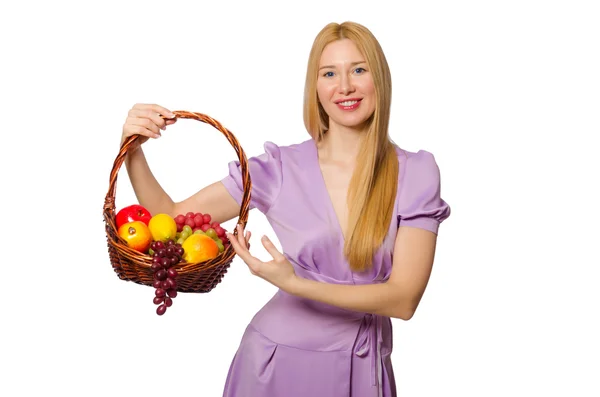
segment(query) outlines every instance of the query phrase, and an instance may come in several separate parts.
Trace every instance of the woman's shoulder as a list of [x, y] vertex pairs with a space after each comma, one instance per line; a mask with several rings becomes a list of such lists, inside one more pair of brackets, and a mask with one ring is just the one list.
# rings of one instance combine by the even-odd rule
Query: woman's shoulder
[[308, 149], [311, 144], [313, 144], [313, 139], [309, 138], [304, 140], [285, 144], [283, 143], [278, 143], [273, 140], [267, 140], [263, 142], [265, 147], [275, 148], [279, 150], [284, 150], [290, 152], [302, 151]]
[[450, 207], [441, 197], [441, 184], [440, 171], [434, 155], [429, 151], [422, 149], [415, 151], [404, 150], [398, 147], [396, 149], [398, 155], [400, 168], [398, 178], [398, 184], [400, 191], [397, 203], [397, 209], [400, 225], [420, 227], [431, 231], [437, 234], [439, 224], [450, 215]]
[[411, 171], [428, 170], [439, 172], [438, 166], [434, 154], [430, 151], [423, 149], [418, 149], [415, 151], [408, 150], [394, 144], [398, 160], [401, 166], [404, 166], [406, 172], [411, 168]]
[[303, 141], [283, 144], [284, 143], [278, 143], [272, 140], [264, 141], [263, 146], [265, 153], [278, 157], [282, 161], [290, 161], [306, 159], [306, 157], [314, 145], [312, 138]]

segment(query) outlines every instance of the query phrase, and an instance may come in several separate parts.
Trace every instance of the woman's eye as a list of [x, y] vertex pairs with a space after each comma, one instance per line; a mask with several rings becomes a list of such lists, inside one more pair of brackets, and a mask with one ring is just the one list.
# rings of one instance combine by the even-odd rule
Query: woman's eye
[[355, 71], [356, 72], [359, 74], [363, 73], [365, 70], [364, 68], [360, 67], [358, 68], [356, 68]]
[[332, 77], [333, 76], [333, 72], [329, 71], [327, 72], [322, 76], [328, 77]]

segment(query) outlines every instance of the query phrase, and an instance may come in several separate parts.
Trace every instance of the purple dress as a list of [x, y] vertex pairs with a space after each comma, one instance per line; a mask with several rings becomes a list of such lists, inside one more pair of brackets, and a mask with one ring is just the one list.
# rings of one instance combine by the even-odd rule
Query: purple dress
[[[392, 325], [389, 317], [351, 311], [291, 295], [279, 290], [254, 317], [246, 329], [230, 367], [224, 389], [223, 397], [396, 397], [395, 381], [390, 357], [392, 350]], [[316, 142], [312, 138], [298, 144], [279, 146], [271, 142], [264, 143], [265, 153], [248, 159], [252, 185], [250, 208], [256, 208], [265, 215], [277, 236], [284, 254], [293, 265], [298, 276], [329, 283], [352, 284], [382, 283], [389, 278], [392, 266], [392, 253], [398, 226], [404, 225], [422, 228], [437, 233], [440, 222], [450, 215], [450, 207], [440, 198], [440, 173], [433, 156], [427, 151], [409, 152], [396, 147], [400, 168], [395, 209], [384, 244], [377, 252], [372, 269], [363, 273], [352, 273], [343, 255], [344, 238], [320, 169]], [[229, 174], [221, 181], [237, 202], [241, 203], [243, 187], [238, 160], [229, 163]]]

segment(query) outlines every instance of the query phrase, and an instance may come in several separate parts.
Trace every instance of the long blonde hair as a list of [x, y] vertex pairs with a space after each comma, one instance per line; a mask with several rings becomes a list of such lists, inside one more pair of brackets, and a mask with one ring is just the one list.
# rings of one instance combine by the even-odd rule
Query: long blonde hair
[[317, 83], [320, 58], [325, 46], [337, 40], [348, 39], [353, 41], [365, 58], [373, 79], [376, 95], [376, 104], [374, 113], [370, 119], [357, 158], [356, 166], [348, 188], [347, 202], [349, 211], [348, 218], [348, 235], [345, 242], [344, 253], [352, 271], [364, 271], [371, 267], [375, 252], [382, 243], [387, 234], [392, 216], [397, 187], [398, 163], [394, 145], [388, 133], [391, 99], [391, 77], [388, 64], [378, 41], [366, 27], [353, 22], [345, 22], [341, 24], [331, 22], [321, 30], [315, 39], [309, 56], [304, 95], [304, 121], [307, 131], [317, 142], [321, 141], [328, 128], [329, 118], [318, 99], [317, 92]]

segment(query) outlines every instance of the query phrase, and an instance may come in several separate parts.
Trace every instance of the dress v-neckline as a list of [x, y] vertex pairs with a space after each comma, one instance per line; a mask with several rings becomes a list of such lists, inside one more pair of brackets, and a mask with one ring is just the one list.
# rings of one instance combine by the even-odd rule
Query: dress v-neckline
[[323, 200], [327, 201], [328, 214], [333, 220], [336, 225], [337, 231], [342, 243], [345, 245], [346, 239], [340, 222], [333, 203], [332, 198], [327, 187], [323, 173], [320, 165], [317, 145], [315, 140], [311, 138], [309, 141], [313, 154], [314, 165], [315, 173], [315, 178], [319, 180], [318, 184], [320, 188], [321, 193], [319, 196], [323, 195]]

